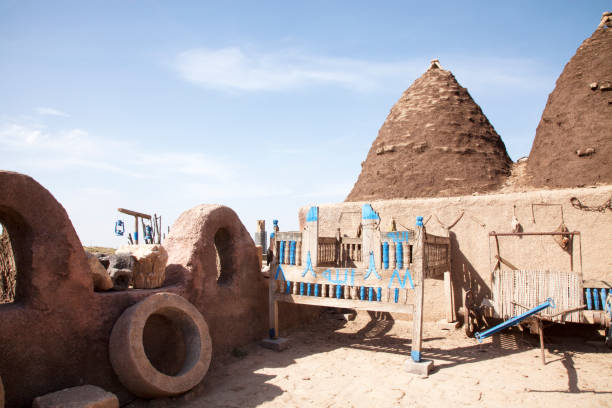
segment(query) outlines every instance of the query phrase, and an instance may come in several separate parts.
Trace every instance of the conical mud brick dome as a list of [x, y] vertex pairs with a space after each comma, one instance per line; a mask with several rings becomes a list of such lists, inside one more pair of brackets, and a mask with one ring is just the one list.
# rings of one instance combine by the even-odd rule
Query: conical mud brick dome
[[393, 107], [381, 128], [363, 164], [361, 173], [346, 201], [363, 201], [382, 199], [462, 195], [493, 190], [499, 187], [510, 172], [511, 163], [502, 140], [465, 88], [460, 86], [451, 72], [442, 69], [438, 61], [434, 60], [428, 70], [409, 87]]
[[527, 173], [533, 185], [540, 187], [570, 187], [612, 182], [612, 13], [604, 13], [601, 23], [591, 37], [585, 40], [567, 64], [557, 81], [555, 88], [549, 97], [538, 127], [527, 165]]

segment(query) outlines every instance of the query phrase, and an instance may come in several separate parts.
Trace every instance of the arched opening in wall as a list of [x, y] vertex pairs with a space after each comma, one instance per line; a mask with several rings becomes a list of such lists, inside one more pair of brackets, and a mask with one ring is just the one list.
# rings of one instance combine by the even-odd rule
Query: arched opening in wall
[[0, 304], [12, 303], [15, 301], [16, 281], [16, 275], [17, 275], [15, 258], [8, 232], [4, 225], [0, 223]]
[[214, 242], [216, 251], [217, 281], [218, 284], [227, 284], [231, 283], [234, 268], [232, 256], [233, 250], [233, 244], [231, 234], [224, 228], [220, 228], [216, 233], [214, 237]]

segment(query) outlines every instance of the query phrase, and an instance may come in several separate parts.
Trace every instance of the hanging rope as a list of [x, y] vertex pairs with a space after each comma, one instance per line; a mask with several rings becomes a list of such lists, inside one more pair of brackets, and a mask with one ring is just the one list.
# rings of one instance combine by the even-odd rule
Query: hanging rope
[[570, 198], [570, 202], [574, 208], [585, 211], [600, 212], [605, 212], [606, 208], [612, 210], [612, 195], [605, 203], [599, 206], [587, 206], [582, 204], [578, 198], [574, 197]]

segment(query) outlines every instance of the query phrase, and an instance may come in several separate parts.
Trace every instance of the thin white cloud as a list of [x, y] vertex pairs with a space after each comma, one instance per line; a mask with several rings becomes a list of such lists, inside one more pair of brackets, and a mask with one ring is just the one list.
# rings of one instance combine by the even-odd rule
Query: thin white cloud
[[[279, 91], [286, 91], [301, 87], [316, 85], [338, 86], [361, 92], [368, 91], [397, 89], [399, 83], [407, 85], [423, 73], [428, 67], [429, 58], [425, 57], [408, 59], [397, 61], [373, 61], [349, 58], [311, 55], [292, 49], [269, 52], [256, 52], [237, 47], [217, 49], [200, 48], [187, 50], [179, 54], [174, 61], [174, 67], [182, 79], [205, 88], [234, 92]], [[444, 57], [442, 61], [444, 68], [455, 72], [460, 83], [465, 80], [474, 86], [485, 87], [495, 86], [499, 92], [507, 88], [517, 88], [527, 89], [542, 85], [550, 75], [550, 70], [532, 59], [508, 57], [471, 57], [450, 55]]]
[[336, 85], [360, 91], [370, 90], [380, 87], [383, 80], [390, 75], [396, 75], [400, 72], [410, 76], [414, 75], [422, 64], [414, 61], [396, 63], [384, 62], [374, 62], [354, 59], [307, 55], [294, 50], [285, 50], [268, 53], [249, 52], [237, 47], [213, 50], [201, 48], [184, 51], [178, 55], [174, 65], [180, 76], [185, 80], [207, 88], [235, 91], [279, 91], [292, 89], [304, 86], [321, 84]]
[[36, 107], [36, 112], [41, 115], [55, 116], [62, 117], [67, 117], [71, 116], [62, 111], [53, 108], [47, 107], [38, 107], [37, 109]]
[[[101, 139], [94, 137], [84, 130], [77, 128], [59, 131], [51, 131], [39, 124], [9, 120], [0, 122], [0, 152], [13, 152], [13, 154], [4, 154], [3, 164], [17, 167], [40, 168], [48, 170], [59, 170], [73, 168], [86, 168], [104, 171], [141, 179], [158, 179], [177, 178], [186, 176], [197, 177], [220, 182], [226, 181], [234, 175], [235, 166], [225, 163], [222, 158], [213, 157], [200, 153], [173, 151], [157, 151], [136, 146], [132, 142], [109, 139]], [[126, 160], [125, 152], [130, 152], [130, 160]]]

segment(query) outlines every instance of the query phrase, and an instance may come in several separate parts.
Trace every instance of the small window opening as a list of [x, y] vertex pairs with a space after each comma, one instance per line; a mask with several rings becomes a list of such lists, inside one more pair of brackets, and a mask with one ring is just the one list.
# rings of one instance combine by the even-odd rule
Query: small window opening
[[231, 283], [234, 266], [232, 257], [233, 245], [230, 233], [226, 229], [222, 228], [215, 233], [214, 241], [216, 252], [217, 276], [217, 284], [227, 284]]
[[7, 229], [0, 223], [0, 304], [12, 303], [15, 301], [16, 281], [16, 275], [17, 275], [15, 258]]

